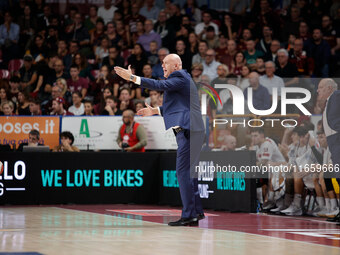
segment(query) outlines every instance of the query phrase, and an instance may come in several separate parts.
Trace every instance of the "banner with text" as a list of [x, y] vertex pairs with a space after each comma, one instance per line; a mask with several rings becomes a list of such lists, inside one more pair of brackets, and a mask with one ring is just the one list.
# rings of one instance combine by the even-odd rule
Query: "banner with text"
[[[62, 120], [62, 131], [69, 131], [74, 135], [75, 139], [74, 145], [78, 147], [81, 150], [116, 150], [120, 149], [116, 141], [120, 127], [123, 124], [121, 116], [84, 116], [80, 117], [64, 117]], [[146, 149], [164, 150], [177, 149], [175, 137], [172, 130], [165, 131], [163, 118], [159, 116], [155, 116], [153, 117], [135, 117], [135, 121], [143, 125], [147, 133], [147, 139], [148, 143]]]
[[48, 146], [51, 148], [59, 144], [60, 117], [47, 117], [43, 116], [39, 117], [27, 116], [9, 116], [11, 117], [0, 116], [0, 144], [8, 144], [12, 145], [15, 144], [17, 148], [17, 146], [22, 143], [28, 143], [28, 133], [33, 129], [37, 129], [40, 133], [40, 143]]

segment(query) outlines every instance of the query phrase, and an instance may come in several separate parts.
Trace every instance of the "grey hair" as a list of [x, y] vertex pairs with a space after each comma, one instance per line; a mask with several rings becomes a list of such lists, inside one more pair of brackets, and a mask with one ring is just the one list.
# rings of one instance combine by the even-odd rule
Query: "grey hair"
[[163, 47], [164, 48], [161, 48], [157, 51], [160, 52], [162, 50], [164, 50], [168, 56], [169, 52], [169, 50], [167, 48]]
[[279, 49], [277, 53], [277, 54], [282, 52], [283, 53], [287, 56], [289, 55], [287, 50], [285, 49]]
[[275, 69], [276, 65], [275, 62], [271, 61], [266, 61], [265, 64], [269, 63], [273, 65]]
[[333, 79], [329, 78], [324, 78], [326, 79], [322, 79], [322, 82], [326, 85], [324, 86], [331, 87], [333, 90], [334, 91], [338, 89], [338, 85], [337, 84]]

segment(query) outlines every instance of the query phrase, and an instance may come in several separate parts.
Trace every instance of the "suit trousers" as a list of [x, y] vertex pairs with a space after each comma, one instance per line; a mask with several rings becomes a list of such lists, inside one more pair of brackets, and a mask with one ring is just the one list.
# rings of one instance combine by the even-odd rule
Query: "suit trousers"
[[[197, 214], [202, 214], [203, 210], [200, 198], [198, 187], [198, 179], [190, 176], [190, 171], [198, 162], [200, 153], [204, 139], [204, 132], [196, 132], [185, 130], [176, 134], [176, 139], [178, 147], [177, 151], [176, 164], [176, 171], [180, 192], [181, 199], [183, 207], [182, 212], [182, 218], [193, 218], [197, 217]], [[194, 144], [190, 145], [191, 140]]]

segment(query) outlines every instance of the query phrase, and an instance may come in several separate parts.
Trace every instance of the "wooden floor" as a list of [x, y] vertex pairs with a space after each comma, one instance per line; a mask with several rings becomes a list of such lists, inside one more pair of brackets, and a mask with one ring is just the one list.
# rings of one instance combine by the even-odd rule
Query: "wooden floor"
[[[33, 252], [43, 254], [125, 254], [218, 254], [242, 254], [247, 255], [262, 254], [271, 254], [280, 255], [295, 254], [340, 255], [339, 247], [323, 245], [267, 236], [227, 230], [191, 227], [169, 227], [165, 224], [150, 222], [136, 219], [56, 207], [1, 207], [0, 212], [1, 225], [0, 234], [0, 253], [5, 252]], [[214, 217], [215, 223], [218, 217]]]

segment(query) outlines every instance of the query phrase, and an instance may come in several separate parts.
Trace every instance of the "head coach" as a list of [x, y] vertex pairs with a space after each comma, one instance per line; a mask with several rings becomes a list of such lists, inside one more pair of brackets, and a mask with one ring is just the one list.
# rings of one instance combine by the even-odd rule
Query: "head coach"
[[204, 126], [201, 113], [197, 89], [189, 73], [182, 69], [182, 62], [180, 58], [177, 54], [169, 54], [164, 58], [162, 66], [166, 80], [155, 80], [132, 75], [130, 65], [127, 70], [117, 66], [114, 69], [119, 76], [126, 80], [132, 81], [144, 88], [160, 91], [164, 91], [164, 97], [163, 106], [158, 108], [153, 108], [149, 105], [137, 112], [138, 115], [147, 116], [158, 114], [163, 116], [166, 129], [172, 128], [176, 136], [176, 140], [178, 145], [176, 163], [176, 170], [177, 176], [183, 208], [181, 218], [177, 221], [173, 222], [169, 222], [169, 226], [177, 226], [198, 225], [198, 220], [203, 219], [204, 215], [199, 195], [197, 178], [191, 178], [190, 172], [198, 161], [199, 155], [204, 139]]

